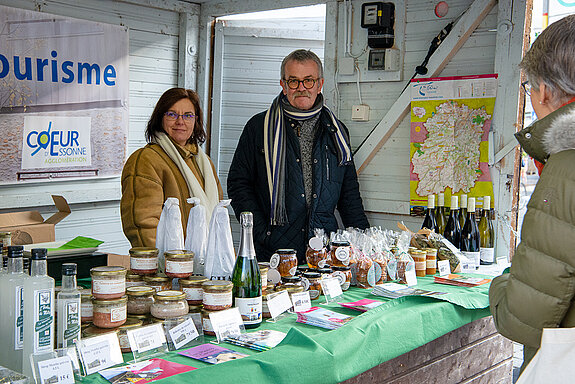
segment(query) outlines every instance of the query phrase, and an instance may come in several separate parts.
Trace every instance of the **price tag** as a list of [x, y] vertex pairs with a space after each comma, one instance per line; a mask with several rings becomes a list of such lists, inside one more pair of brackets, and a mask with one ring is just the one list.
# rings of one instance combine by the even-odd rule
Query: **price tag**
[[199, 336], [199, 334], [191, 318], [186, 320], [180, 324], [174, 327], [169, 330], [169, 334], [174, 344], [175, 349], [179, 349], [194, 339]]
[[75, 384], [74, 376], [71, 358], [67, 356], [63, 356], [61, 357], [55, 358], [38, 362], [38, 367], [40, 378], [40, 384]]
[[449, 260], [441, 260], [437, 262], [437, 263], [439, 271], [439, 276], [445, 276], [449, 274], [450, 274], [450, 265]]
[[117, 364], [111, 358], [111, 347], [108, 339], [103, 341], [83, 346], [80, 350], [84, 364], [85, 370], [87, 375], [94, 373]]
[[209, 314], [211, 324], [214, 331], [218, 337], [218, 341], [222, 341], [227, 337], [240, 335], [243, 328], [243, 322], [238, 308], [234, 307], [229, 309], [212, 313]]
[[267, 303], [270, 315], [272, 319], [274, 319], [292, 307], [292, 303], [290, 298], [288, 292], [284, 290], [277, 295], [270, 299], [268, 299]]
[[162, 345], [166, 343], [165, 333], [161, 324], [155, 324], [127, 331], [127, 335], [132, 349], [139, 353], [143, 353], [150, 350], [161, 347]]
[[417, 279], [415, 271], [416, 270], [412, 268], [410, 269], [406, 269], [405, 274], [406, 281], [408, 286], [413, 286], [417, 285]]
[[339, 281], [337, 278], [328, 278], [326, 279], [321, 279], [320, 282], [324, 295], [333, 298], [337, 297], [343, 294]]
[[296, 293], [292, 294], [291, 298], [293, 303], [294, 308], [294, 312], [303, 312], [309, 310], [311, 307], [311, 301], [310, 297], [309, 292], [305, 291], [305, 292]]

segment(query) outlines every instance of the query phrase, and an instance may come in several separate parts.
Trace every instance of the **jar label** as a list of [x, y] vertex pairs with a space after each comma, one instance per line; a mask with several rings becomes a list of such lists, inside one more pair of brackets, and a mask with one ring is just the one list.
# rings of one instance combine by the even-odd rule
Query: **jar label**
[[218, 306], [227, 307], [231, 306], [232, 302], [232, 294], [231, 289], [230, 291], [219, 293], [214, 293], [203, 291], [203, 304], [210, 306]]
[[295, 276], [295, 275], [297, 271], [297, 266], [292, 267], [289, 271], [289, 273], [291, 276]]
[[327, 264], [328, 260], [327, 259], [323, 259], [318, 262], [318, 267], [321, 268], [325, 268]]
[[310, 298], [311, 299], [313, 300], [319, 298], [320, 294], [320, 291], [315, 289], [311, 289], [307, 292], [309, 292]]
[[321, 251], [323, 247], [323, 240], [319, 237], [313, 236], [308, 242], [308, 244], [310, 248], [316, 251]]
[[150, 270], [157, 269], [158, 263], [158, 259], [154, 257], [155, 258], [141, 258], [131, 257], [130, 260], [130, 268], [133, 270]]
[[309, 281], [306, 277], [302, 277], [301, 280], [302, 286], [304, 287], [304, 291], [306, 291], [308, 290], [310, 286], [310, 282]]
[[381, 275], [381, 270], [378, 275], [376, 272], [376, 268], [379, 268], [379, 264], [375, 263], [368, 269], [367, 276], [367, 282], [369, 286], [373, 287], [379, 279]]
[[33, 349], [34, 353], [49, 351], [53, 350], [54, 328], [53, 322], [54, 320], [52, 315], [54, 311], [53, 302], [53, 289], [45, 289], [34, 291], [34, 321], [35, 325], [34, 330], [34, 344]]
[[125, 293], [125, 279], [92, 279], [92, 292], [95, 294], [110, 294]]
[[210, 317], [206, 318], [202, 317], [202, 322], [203, 330], [206, 331], [212, 332], [214, 331], [212, 327], [211, 322], [209, 318]]
[[144, 286], [147, 284], [142, 281], [128, 281], [125, 283], [126, 287], [126, 288], [134, 286]]
[[261, 323], [262, 319], [262, 298], [263, 297], [259, 296], [254, 298], [235, 298], [235, 306], [238, 308], [242, 318], [243, 323], [246, 325], [251, 325]]
[[280, 256], [277, 254], [273, 254], [270, 259], [270, 268], [277, 269], [278, 266], [280, 261]]
[[129, 349], [130, 347], [129, 339], [128, 338], [127, 334], [123, 333], [119, 333], [118, 337], [120, 348], [125, 349]]
[[88, 317], [89, 318], [93, 317], [93, 306], [91, 300], [90, 302], [86, 302], [81, 304], [81, 317], [84, 318]]
[[186, 294], [186, 299], [188, 300], [201, 301], [203, 300], [203, 290], [200, 288], [190, 288], [186, 287], [182, 289], [185, 294]]
[[340, 246], [336, 248], [335, 253], [336, 258], [345, 264], [346, 260], [349, 265], [350, 251], [350, 247], [348, 246]]
[[123, 307], [111, 309], [110, 312], [110, 321], [113, 322], [117, 322], [121, 321], [126, 320], [127, 316], [127, 307], [125, 306], [121, 306]]
[[426, 270], [426, 261], [416, 261], [415, 264], [415, 269], [418, 270]]
[[346, 281], [346, 275], [341, 271], [337, 271], [332, 273], [332, 277], [337, 278], [340, 285], [341, 286], [343, 286]]
[[267, 272], [263, 273], [261, 273], [261, 282], [263, 288], [264, 286], [264, 289], [267, 285], [267, 280], [268, 280], [267, 276]]
[[434, 258], [432, 259], [427, 259], [426, 262], [426, 268], [428, 269], [432, 268], [430, 269], [436, 268], [436, 259]]
[[193, 273], [193, 261], [177, 261], [179, 262], [174, 261], [166, 260], [166, 273], [177, 273], [175, 274], [184, 273]]
[[494, 261], [494, 248], [480, 248], [480, 260], [487, 263], [493, 263]]

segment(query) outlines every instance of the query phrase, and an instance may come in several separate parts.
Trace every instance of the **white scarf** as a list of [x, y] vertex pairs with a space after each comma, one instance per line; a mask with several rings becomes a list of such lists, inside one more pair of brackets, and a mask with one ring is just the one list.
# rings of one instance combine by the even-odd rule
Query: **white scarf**
[[204, 182], [205, 188], [202, 188], [195, 175], [185, 161], [166, 133], [162, 132], [157, 132], [155, 141], [175, 163], [183, 176], [189, 189], [190, 197], [198, 197], [201, 203], [206, 209], [206, 219], [209, 223], [213, 210], [219, 201], [219, 193], [217, 184], [211, 163], [208, 157], [199, 145], [197, 147], [198, 152], [195, 158], [197, 164], [204, 178]]

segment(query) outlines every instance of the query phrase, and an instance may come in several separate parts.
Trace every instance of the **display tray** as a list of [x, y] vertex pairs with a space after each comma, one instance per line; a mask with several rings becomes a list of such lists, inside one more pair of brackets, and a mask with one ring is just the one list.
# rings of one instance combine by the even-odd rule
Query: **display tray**
[[52, 249], [54, 248], [58, 248], [67, 243], [69, 241], [55, 241], [53, 242], [49, 242], [32, 244], [24, 245], [24, 255], [29, 257], [31, 254], [31, 249], [38, 248], [47, 248], [48, 252], [47, 256], [50, 258], [57, 256], [88, 254], [95, 253], [98, 249], [98, 247], [85, 248], [63, 249]]

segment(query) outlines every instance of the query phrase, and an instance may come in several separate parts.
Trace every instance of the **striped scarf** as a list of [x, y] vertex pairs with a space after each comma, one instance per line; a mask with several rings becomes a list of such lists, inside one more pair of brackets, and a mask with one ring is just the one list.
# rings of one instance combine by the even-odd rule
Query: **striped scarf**
[[286, 139], [284, 115], [299, 121], [307, 120], [324, 111], [329, 115], [335, 129], [334, 138], [338, 154], [339, 165], [345, 165], [351, 161], [351, 149], [348, 143], [349, 139], [340, 123], [328, 107], [324, 105], [322, 94], [318, 94], [315, 104], [310, 110], [303, 111], [292, 107], [283, 92], [274, 99], [271, 106], [266, 113], [264, 123], [264, 149], [270, 199], [270, 225], [282, 226], [287, 223], [287, 215], [285, 205], [285, 163]]

